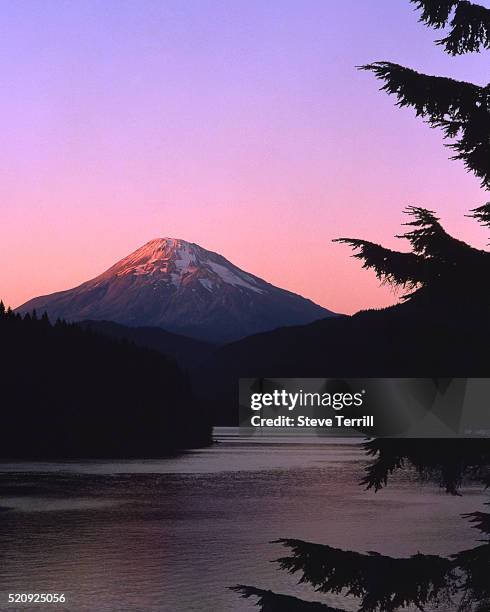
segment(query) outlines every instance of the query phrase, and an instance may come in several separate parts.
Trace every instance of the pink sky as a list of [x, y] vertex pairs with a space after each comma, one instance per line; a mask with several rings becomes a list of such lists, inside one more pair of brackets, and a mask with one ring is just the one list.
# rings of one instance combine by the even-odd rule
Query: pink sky
[[256, 0], [194, 0], [77, 2], [29, 0], [4, 6], [0, 32], [0, 57], [3, 92], [0, 108], [3, 117], [1, 158], [0, 297], [14, 307], [34, 296], [70, 288], [96, 275], [150, 239], [167, 236], [193, 241], [272, 283], [301, 294], [333, 310], [344, 313], [391, 303], [397, 298], [351, 258], [349, 248], [330, 242], [337, 236], [363, 237], [397, 248], [403, 209], [409, 203], [437, 210], [449, 230], [481, 247], [488, 243], [488, 233], [463, 215], [490, 198], [460, 164], [449, 160], [440, 135], [413, 117], [413, 111], [397, 109], [370, 74], [356, 71], [355, 65], [386, 58], [423, 71], [486, 83], [488, 57], [475, 55], [452, 59], [431, 43], [438, 34], [420, 25], [408, 0], [279, 0], [266, 3]]

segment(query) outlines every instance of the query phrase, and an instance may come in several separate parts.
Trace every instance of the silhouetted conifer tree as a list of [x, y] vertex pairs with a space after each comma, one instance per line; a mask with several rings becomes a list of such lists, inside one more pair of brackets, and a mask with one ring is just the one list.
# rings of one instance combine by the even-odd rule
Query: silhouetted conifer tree
[[[442, 610], [446, 612], [490, 612], [490, 513], [475, 512], [466, 516], [482, 534], [481, 545], [448, 557], [418, 554], [408, 558], [397, 559], [371, 552], [364, 554], [291, 539], [279, 540], [292, 554], [277, 560], [281, 568], [300, 576], [300, 582], [309, 584], [319, 593], [345, 594], [359, 599], [359, 612], [393, 612], [411, 607], [420, 610]], [[380, 280], [406, 289], [404, 300], [422, 311], [440, 308], [442, 302], [445, 310], [460, 309], [459, 315], [476, 316], [475, 324], [488, 327], [490, 253], [472, 247], [448, 234], [432, 211], [412, 206], [405, 210], [411, 218], [407, 224], [410, 228], [402, 237], [409, 241], [412, 252], [406, 253], [391, 250], [369, 241], [350, 238], [338, 239], [353, 247], [357, 258], [363, 260], [365, 268], [373, 269]], [[439, 76], [429, 76], [390, 62], [383, 61], [362, 66], [384, 81], [382, 89], [396, 96], [398, 105], [411, 107], [434, 128], [441, 128], [457, 158], [481, 180], [482, 186], [490, 190], [490, 84], [484, 87]], [[362, 482], [366, 487], [378, 490], [387, 484], [391, 473], [410, 465], [422, 478], [436, 479], [449, 493], [456, 495], [464, 479], [468, 478], [490, 486], [490, 444], [488, 439], [466, 440], [442, 440], [380, 439], [366, 443], [366, 451], [373, 459]], [[434, 28], [449, 28], [447, 35], [437, 41], [451, 56], [490, 48], [490, 9], [464, 0], [409, 0], [421, 10], [421, 21]], [[330, 612], [334, 609], [324, 604], [307, 602], [244, 585], [234, 587], [243, 597], [257, 597], [260, 612]], [[483, 225], [490, 226], [490, 202], [471, 211], [471, 216]]]
[[[480, 545], [448, 557], [418, 554], [405, 558], [394, 558], [374, 552], [362, 553], [291, 539], [283, 539], [276, 541], [291, 550], [291, 554], [277, 560], [281, 568], [292, 574], [299, 574], [300, 583], [310, 584], [316, 593], [352, 596], [360, 600], [358, 612], [394, 612], [408, 609], [468, 612], [489, 612], [490, 605], [490, 513], [476, 512], [465, 516], [483, 536]], [[465, 477], [489, 485], [490, 447], [487, 440], [424, 440], [382, 439], [366, 443], [368, 453], [376, 458], [369, 467], [363, 483], [377, 490], [388, 483], [388, 477], [397, 470], [410, 465], [424, 478], [437, 478], [448, 491], [455, 494]], [[287, 610], [293, 612], [340, 612], [324, 604], [308, 602], [245, 585], [238, 585], [232, 588], [244, 597], [257, 597], [260, 612], [276, 612]]]
[[[382, 281], [408, 289], [405, 299], [426, 294], [432, 302], [450, 297], [454, 304], [460, 295], [469, 302], [478, 296], [480, 307], [486, 312], [489, 300], [485, 282], [490, 268], [490, 253], [476, 249], [452, 237], [445, 231], [432, 211], [412, 206], [405, 210], [413, 219], [406, 224], [414, 228], [401, 236], [409, 240], [412, 248], [411, 254], [394, 251], [365, 240], [342, 238], [338, 240], [352, 246], [356, 252], [355, 256], [363, 260], [365, 268], [371, 268]], [[429, 76], [388, 61], [382, 61], [365, 65], [360, 69], [372, 71], [384, 84], [381, 89], [395, 96], [398, 105], [411, 107], [433, 127], [442, 128], [445, 137], [451, 141], [448, 146], [456, 152], [454, 158], [462, 160], [468, 169], [476, 175], [486, 189], [490, 189], [490, 84], [484, 87], [439, 76]], [[490, 48], [490, 9], [464, 0], [411, 0], [421, 11], [421, 21], [434, 28], [450, 27], [447, 36], [437, 41], [451, 56]], [[482, 224], [490, 227], [490, 201], [469, 213]]]
[[[403, 288], [406, 292], [401, 298], [406, 301], [426, 300], [424, 305], [428, 308], [438, 307], [442, 300], [448, 309], [463, 306], [488, 313], [490, 294], [483, 279], [487, 278], [490, 272], [490, 253], [484, 250], [477, 249], [453, 237], [446, 232], [433, 212], [419, 207], [410, 206], [405, 211], [412, 219], [406, 223], [411, 229], [399, 237], [409, 240], [412, 251], [407, 253], [392, 250], [366, 240], [351, 238], [340, 238], [335, 241], [348, 244], [354, 248], [356, 258], [363, 260], [363, 267], [373, 270], [381, 281]], [[490, 212], [485, 206], [474, 210], [471, 215], [486, 226], [489, 222]]]
[[[421, 74], [409, 68], [387, 61], [382, 61], [364, 65], [361, 69], [372, 71], [384, 84], [382, 89], [397, 98], [397, 104], [402, 107], [407, 106], [415, 109], [417, 116], [424, 118], [431, 127], [441, 128], [445, 137], [451, 140], [449, 145], [455, 152], [454, 158], [463, 160], [467, 169], [475, 173], [485, 188], [490, 188], [490, 85], [482, 86], [445, 77]], [[451, 30], [447, 37], [439, 41], [450, 54], [458, 54], [488, 48], [490, 44], [490, 10], [472, 3], [461, 0], [410, 0], [422, 9], [422, 20], [432, 27], [440, 28], [450, 23]]]
[[422, 11], [421, 20], [430, 26], [439, 29], [449, 25], [450, 29], [448, 35], [436, 42], [444, 46], [446, 51], [452, 55], [458, 55], [470, 52], [477, 52], [481, 50], [490, 48], [490, 10], [478, 4], [463, 0], [410, 0]]

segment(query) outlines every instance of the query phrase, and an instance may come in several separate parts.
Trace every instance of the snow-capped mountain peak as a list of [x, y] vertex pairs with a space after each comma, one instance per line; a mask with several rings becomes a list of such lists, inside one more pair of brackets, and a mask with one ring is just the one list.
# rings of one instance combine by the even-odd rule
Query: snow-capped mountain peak
[[69, 290], [33, 299], [19, 308], [20, 313], [35, 309], [40, 313], [46, 311], [51, 319], [62, 318], [70, 321], [85, 320], [106, 320], [131, 326], [158, 326], [170, 331], [216, 342], [226, 342], [248, 335], [287, 325], [305, 324], [331, 315], [329, 311], [300, 296], [276, 287], [236, 266], [222, 256], [193, 243], [173, 238], [159, 238], [150, 241], [117, 263], [97, 277]]
[[150, 241], [108, 270], [105, 276], [145, 275], [151, 277], [153, 281], [166, 282], [178, 287], [181, 283], [196, 279], [207, 291], [212, 291], [223, 283], [260, 293], [265, 290], [259, 287], [258, 279], [244, 272], [217, 254], [207, 250], [194, 243], [179, 239], [165, 237]]

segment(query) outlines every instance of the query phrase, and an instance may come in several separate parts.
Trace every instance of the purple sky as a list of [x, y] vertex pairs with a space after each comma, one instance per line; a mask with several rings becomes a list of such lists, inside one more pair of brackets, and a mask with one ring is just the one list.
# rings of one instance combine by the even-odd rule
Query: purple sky
[[391, 303], [397, 298], [352, 258], [347, 247], [330, 243], [333, 237], [346, 235], [367, 238], [400, 248], [393, 235], [400, 232], [403, 206], [416, 203], [438, 211], [450, 230], [482, 247], [488, 242], [487, 233], [463, 214], [490, 198], [460, 163], [449, 161], [440, 133], [426, 127], [409, 109], [398, 110], [370, 74], [356, 71], [354, 66], [374, 60], [392, 60], [423, 71], [487, 84], [488, 55], [449, 58], [432, 42], [439, 34], [419, 23], [409, 0], [238, 0], [18, 1], [3, 4], [0, 37], [2, 142], [1, 153], [0, 296], [14, 307], [31, 297], [71, 287], [99, 273], [151, 238], [169, 236], [194, 241], [273, 283], [302, 294], [331, 309], [344, 312]]

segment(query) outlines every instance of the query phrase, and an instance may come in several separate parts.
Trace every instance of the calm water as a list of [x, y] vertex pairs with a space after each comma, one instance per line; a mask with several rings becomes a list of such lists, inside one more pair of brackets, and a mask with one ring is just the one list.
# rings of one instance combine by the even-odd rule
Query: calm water
[[[270, 562], [285, 551], [269, 541], [281, 537], [294, 537], [359, 551], [374, 550], [401, 557], [417, 552], [447, 554], [475, 544], [478, 533], [459, 517], [461, 513], [482, 509], [486, 497], [476, 490], [466, 489], [462, 498], [448, 497], [433, 486], [415, 485], [407, 474], [397, 479], [388, 489], [377, 494], [363, 491], [357, 484], [366, 460], [354, 442], [269, 440], [248, 441], [227, 435], [228, 430], [218, 430], [219, 445], [169, 460], [112, 462], [22, 463], [0, 465], [0, 610], [13, 609], [6, 604], [8, 592], [65, 592], [68, 604], [50, 608], [80, 611], [139, 610], [174, 612], [253, 612], [254, 600], [243, 600], [226, 588], [239, 582], [316, 600], [320, 598]], [[356, 606], [342, 598], [332, 597], [323, 601], [353, 611]], [[24, 609], [47, 609], [30, 605]]]

